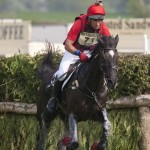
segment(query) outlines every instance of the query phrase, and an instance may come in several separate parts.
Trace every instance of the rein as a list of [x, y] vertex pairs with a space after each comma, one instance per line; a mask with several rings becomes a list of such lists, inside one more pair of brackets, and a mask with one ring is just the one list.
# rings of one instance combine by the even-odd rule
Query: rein
[[[91, 91], [89, 87], [87, 86], [84, 87], [88, 90], [88, 92], [91, 94], [89, 95], [82, 91], [79, 87], [79, 86], [78, 84], [77, 88], [79, 91], [87, 97], [93, 99], [94, 99], [94, 100], [99, 108], [101, 109], [102, 107], [101, 103], [98, 101], [98, 96], [97, 98], [96, 92]], [[103, 66], [108, 67], [112, 67], [110, 68], [114, 69], [118, 71], [118, 68], [115, 64], [114, 66], [108, 65], [103, 65], [101, 62], [101, 71], [103, 72], [104, 76], [104, 86], [106, 86], [104, 93], [105, 91], [106, 93], [107, 87], [107, 79], [104, 72], [102, 68]], [[96, 54], [93, 58], [91, 62], [95, 60], [99, 55], [100, 57], [102, 53], [98, 53], [100, 54]], [[108, 48], [106, 49], [100, 49], [101, 51], [104, 50], [115, 50], [117, 49]], [[91, 95], [93, 96], [90, 96]]]
[[94, 98], [95, 101], [99, 108], [101, 109], [102, 107], [101, 103], [99, 102], [95, 92], [91, 91], [86, 85], [86, 89], [91, 93], [92, 97], [91, 96], [92, 100]]
[[[99, 108], [101, 109], [102, 107], [101, 103], [98, 101], [98, 96], [97, 98], [96, 92], [91, 91], [88, 87], [89, 86], [85, 86], [85, 87], [88, 91], [88, 93], [89, 91], [92, 96], [89, 95], [82, 91], [79, 87], [79, 85], [78, 85], [77, 89], [83, 94], [87, 97], [93, 99], [94, 99], [94, 100]], [[106, 93], [107, 88], [106, 86], [104, 93], [105, 91]], [[105, 86], [107, 85], [105, 84], [104, 84]], [[104, 80], [105, 80], [105, 79], [104, 78]], [[106, 84], [106, 81], [105, 82]]]

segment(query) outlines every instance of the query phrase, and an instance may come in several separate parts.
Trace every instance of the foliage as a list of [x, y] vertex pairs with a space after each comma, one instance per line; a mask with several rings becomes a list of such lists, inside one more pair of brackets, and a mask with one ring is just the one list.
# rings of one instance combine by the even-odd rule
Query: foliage
[[4, 114], [0, 116], [0, 131], [1, 129], [0, 135], [1, 139], [0, 140], [0, 149], [3, 150], [35, 150], [35, 144], [36, 138], [38, 131], [37, 133], [38, 127], [37, 121], [35, 117], [36, 116], [32, 116], [16, 115], [8, 114], [6, 115]]
[[[6, 115], [4, 114], [0, 116], [0, 131], [1, 129], [0, 136], [1, 137], [0, 144], [0, 149], [19, 150], [23, 149], [24, 150], [34, 150], [35, 148], [36, 138], [38, 131], [38, 124], [36, 119], [35, 116], [16, 115], [8, 114]], [[109, 118], [111, 122], [112, 127], [111, 130], [111, 134], [109, 139], [108, 148], [110, 150], [138, 150], [138, 143], [141, 136], [141, 133], [138, 121], [138, 115], [137, 109], [123, 109], [125, 110], [119, 109], [121, 110], [113, 110], [109, 111]], [[101, 131], [101, 124], [99, 123], [94, 122], [90, 121], [85, 121], [87, 122], [82, 122], [78, 124], [78, 135], [80, 144], [80, 148], [78, 149], [85, 150], [91, 150], [91, 145], [98, 140], [99, 140]], [[59, 118], [56, 118], [49, 128], [49, 132], [47, 142], [47, 150], [52, 150], [56, 149], [57, 143], [63, 136], [64, 126], [62, 122], [61, 122]]]
[[[1, 0], [0, 3], [0, 18], [10, 18], [12, 19], [19, 18], [27, 20], [30, 20], [34, 22], [59, 22], [64, 23], [73, 22], [74, 17], [77, 16], [82, 13], [86, 13], [87, 8], [95, 1], [87, 0], [82, 0], [84, 1], [78, 0], [74, 1], [66, 0], [32, 0], [32, 2], [29, 0], [25, 0], [21, 1], [17, 0], [13, 0], [13, 3], [11, 3], [11, 0]], [[106, 0], [108, 1], [103, 1], [103, 3], [107, 13], [107, 18], [116, 17], [124, 17], [128, 16], [133, 17], [149, 17], [150, 11], [150, 3], [146, 0], [137, 0], [139, 1], [133, 0], [126, 0], [128, 1], [120, 0], [111, 1], [113, 0]], [[140, 1], [144, 1], [143, 2], [142, 6]]]
[[1, 78], [0, 81], [0, 88], [1, 94], [0, 92], [1, 101], [13, 101], [17, 102], [20, 101], [25, 102], [32, 103], [36, 101], [37, 90], [39, 82], [37, 75], [37, 68], [40, 57], [37, 57], [31, 58], [31, 56], [27, 55], [23, 55], [19, 54], [21, 55], [15, 55], [12, 57], [6, 58], [2, 58], [0, 61], [0, 66], [1, 70], [0, 73]]
[[150, 92], [150, 55], [130, 55], [128, 56], [120, 57], [119, 62], [118, 80], [118, 84], [116, 89], [110, 92], [110, 99], [115, 99], [119, 97], [136, 95], [145, 94], [146, 92]]
[[[21, 54], [19, 55], [14, 55], [13, 57], [5, 58], [1, 58], [0, 61], [0, 77], [1, 75], [0, 82], [0, 92], [1, 90], [0, 97], [0, 101], [11, 101], [18, 102], [35, 103], [37, 99], [37, 92], [39, 85], [40, 81], [38, 77], [37, 70], [38, 67], [41, 60], [44, 56], [43, 54], [38, 54], [34, 57], [30, 57], [32, 56], [25, 54]], [[56, 56], [54, 59], [55, 63], [55, 68], [57, 65], [62, 55], [61, 55], [57, 49]]]
[[[134, 150], [138, 150], [138, 143], [140, 139], [141, 135], [141, 130], [139, 126], [138, 109], [115, 109], [117, 110], [112, 110], [108, 113], [110, 114], [109, 118], [111, 122], [112, 127], [112, 131], [111, 136], [109, 140], [109, 144], [108, 144], [111, 148], [109, 149], [114, 150]], [[119, 145], [118, 143], [119, 141]]]
[[[15, 14], [10, 12], [5, 13], [1, 13], [0, 16], [1, 19], [9, 18], [16, 19], [20, 18], [24, 20], [32, 20], [32, 23], [42, 22], [43, 23], [62, 23], [73, 22], [75, 17], [79, 15], [81, 13], [71, 12], [67, 13], [69, 12], [36, 12], [26, 11], [28, 12], [24, 11], [19, 11]], [[64, 17], [61, 16], [66, 16]]]
[[143, 18], [142, 17], [144, 18], [149, 17], [150, 11], [150, 4], [149, 6], [147, 1], [147, 3], [143, 0], [137, 0], [139, 1], [135, 0], [128, 0], [127, 5], [128, 14], [129, 12], [131, 14], [135, 17]]
[[[5, 58], [1, 58], [0, 61], [0, 77], [1, 75], [0, 82], [0, 86], [1, 94], [0, 92], [1, 101], [18, 101], [23, 102], [32, 103], [36, 102], [37, 96], [37, 92], [39, 85], [40, 81], [37, 74], [37, 69], [42, 58], [43, 58], [43, 54], [38, 54], [34, 57], [25, 54], [23, 55], [14, 55], [13, 57]], [[119, 66], [118, 77], [118, 84], [115, 90], [111, 91], [110, 91], [109, 95], [110, 99], [115, 99], [119, 97], [136, 95], [143, 94], [148, 91], [150, 91], [150, 56], [148, 55], [139, 56], [135, 55], [130, 55], [128, 56], [120, 57], [118, 62]], [[59, 61], [63, 55], [57, 52], [56, 53], [56, 57], [54, 57], [55, 65], [59, 64]]]
[[[1, 58], [0, 61], [0, 101], [11, 101], [20, 102], [35, 103], [37, 98], [37, 90], [39, 86], [40, 81], [37, 75], [37, 69], [44, 55], [42, 54], [38, 54], [34, 57], [27, 55], [23, 55], [14, 55], [13, 57], [5, 58]], [[147, 91], [150, 91], [150, 56], [148, 55], [139, 56], [135, 55], [128, 56], [124, 56], [119, 58], [118, 87], [114, 90], [109, 93], [110, 98], [113, 99], [123, 96], [143, 94]], [[34, 116], [29, 116], [9, 114], [7, 115], [0, 115], [0, 128], [2, 132], [0, 134], [1, 139], [0, 142], [0, 149], [22, 149], [26, 150], [31, 149], [35, 149], [35, 144], [38, 127], [37, 125], [37, 121]], [[118, 150], [122, 149], [129, 150], [138, 150], [138, 144], [141, 134], [138, 119], [138, 109], [117, 109], [109, 111], [108, 115], [112, 125], [112, 129], [111, 134], [108, 145], [109, 149], [114, 150]], [[94, 141], [100, 138], [99, 136], [101, 132], [101, 125], [98, 123], [88, 121], [79, 123], [78, 130], [79, 140], [81, 144], [79, 148], [89, 150]], [[47, 149], [51, 150], [55, 149], [58, 141], [63, 135], [64, 126], [61, 121], [57, 117], [50, 127], [49, 132], [49, 137], [47, 141]], [[56, 52], [55, 65], [57, 66], [62, 55]]]

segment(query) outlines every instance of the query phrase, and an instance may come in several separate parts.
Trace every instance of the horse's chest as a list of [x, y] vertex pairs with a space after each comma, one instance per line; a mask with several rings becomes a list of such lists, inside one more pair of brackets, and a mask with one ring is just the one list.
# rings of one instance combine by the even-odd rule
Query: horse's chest
[[80, 101], [76, 101], [72, 106], [70, 106], [70, 108], [72, 107], [73, 108], [69, 110], [71, 114], [72, 113], [73, 113], [77, 116], [78, 120], [88, 120], [86, 119], [92, 120], [93, 116], [97, 117], [96, 116], [98, 113], [99, 109], [95, 103], [93, 103], [95, 102], [91, 100], [89, 101], [85, 100], [85, 102], [83, 99], [82, 101], [78, 102]]

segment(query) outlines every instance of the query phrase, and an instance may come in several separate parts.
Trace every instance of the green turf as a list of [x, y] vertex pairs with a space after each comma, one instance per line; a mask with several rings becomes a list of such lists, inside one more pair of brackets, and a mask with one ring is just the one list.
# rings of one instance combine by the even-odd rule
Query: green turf
[[[73, 22], [75, 17], [79, 15], [80, 15], [80, 11], [79, 13], [77, 12], [47, 12], [43, 13], [39, 12], [23, 12], [22, 11], [14, 13], [10, 12], [4, 13], [0, 13], [0, 18], [2, 19], [6, 18], [11, 19], [15, 19], [17, 18], [25, 20], [32, 20], [30, 21], [35, 22], [52, 23], [64, 23]], [[122, 16], [119, 14], [110, 14], [108, 13], [106, 17], [107, 18], [125, 17], [128, 17], [126, 16]]]
[[15, 19], [17, 18], [25, 20], [30, 20], [34, 22], [47, 22], [62, 23], [73, 22], [75, 17], [79, 15], [78, 13], [65, 12], [57, 13], [58, 12], [54, 13], [56, 12], [50, 13], [52, 12], [47, 13], [35, 12], [23, 12], [11, 13], [7, 12], [9, 13], [1, 13], [0, 16], [1, 19], [7, 18], [11, 19]]

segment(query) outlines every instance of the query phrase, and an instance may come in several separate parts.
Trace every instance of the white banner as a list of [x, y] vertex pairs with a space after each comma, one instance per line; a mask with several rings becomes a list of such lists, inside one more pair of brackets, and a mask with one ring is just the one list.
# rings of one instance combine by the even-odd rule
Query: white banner
[[31, 23], [30, 21], [14, 20], [0, 20], [0, 55], [9, 55], [20, 52], [21, 53], [26, 53], [28, 49], [28, 43], [31, 39]]

